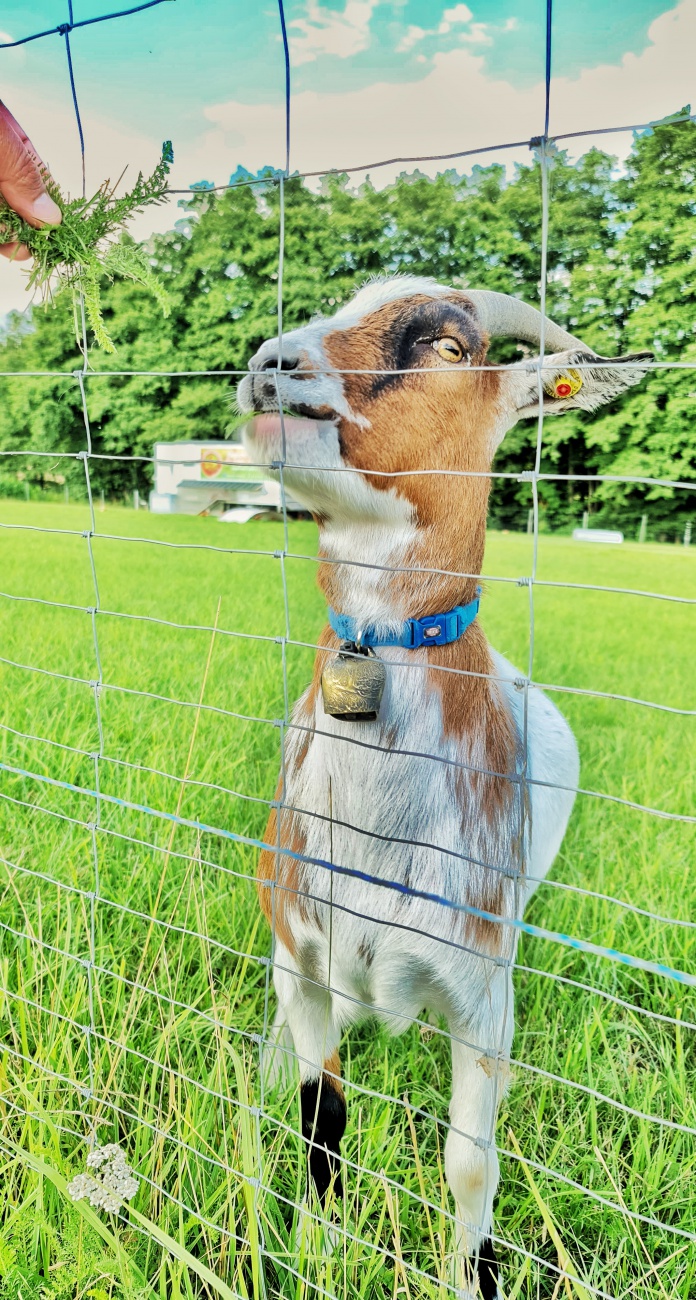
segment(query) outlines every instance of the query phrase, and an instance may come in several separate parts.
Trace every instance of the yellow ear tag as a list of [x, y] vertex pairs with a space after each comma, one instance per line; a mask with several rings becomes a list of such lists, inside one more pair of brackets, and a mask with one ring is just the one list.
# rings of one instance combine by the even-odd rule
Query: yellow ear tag
[[583, 382], [580, 372], [574, 369], [569, 369], [568, 371], [558, 376], [553, 385], [552, 394], [555, 398], [563, 400], [574, 397], [582, 388]]

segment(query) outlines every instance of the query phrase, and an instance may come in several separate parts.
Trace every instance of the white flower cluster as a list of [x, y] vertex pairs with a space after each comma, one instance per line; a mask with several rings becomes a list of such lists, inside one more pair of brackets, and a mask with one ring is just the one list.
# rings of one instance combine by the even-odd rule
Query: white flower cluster
[[137, 1190], [139, 1182], [126, 1162], [124, 1154], [119, 1145], [114, 1143], [101, 1147], [96, 1147], [87, 1157], [87, 1172], [76, 1176], [67, 1187], [67, 1192], [75, 1202], [87, 1196], [92, 1207], [113, 1213], [117, 1212], [123, 1202], [132, 1198]]

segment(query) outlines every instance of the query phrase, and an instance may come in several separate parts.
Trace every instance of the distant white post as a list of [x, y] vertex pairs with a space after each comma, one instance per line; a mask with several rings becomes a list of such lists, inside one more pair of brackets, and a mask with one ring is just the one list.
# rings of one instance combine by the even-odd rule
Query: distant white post
[[646, 513], [641, 516], [641, 521], [638, 539], [639, 543], [645, 543], [647, 534], [647, 525], [648, 517]]
[[140, 506], [139, 490], [134, 488], [133, 497], [133, 505], [135, 510], [139, 510]]
[[692, 521], [690, 520], [686, 523], [684, 531], [683, 543], [686, 547], [691, 544], [692, 527]]

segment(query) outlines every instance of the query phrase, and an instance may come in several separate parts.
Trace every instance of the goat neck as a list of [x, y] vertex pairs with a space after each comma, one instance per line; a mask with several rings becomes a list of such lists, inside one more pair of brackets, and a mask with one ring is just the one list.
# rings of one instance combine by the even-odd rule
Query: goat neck
[[329, 604], [338, 611], [370, 623], [389, 625], [445, 611], [474, 599], [483, 559], [489, 481], [485, 466], [468, 477], [466, 459], [460, 455], [458, 465], [438, 467], [435, 473], [404, 472], [396, 476], [362, 471], [383, 508], [372, 517], [352, 518], [337, 514], [319, 518], [319, 584]]

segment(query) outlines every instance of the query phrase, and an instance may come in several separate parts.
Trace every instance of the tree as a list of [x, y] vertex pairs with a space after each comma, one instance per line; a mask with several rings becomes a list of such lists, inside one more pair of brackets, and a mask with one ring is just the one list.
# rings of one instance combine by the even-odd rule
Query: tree
[[[622, 351], [653, 349], [656, 361], [696, 365], [696, 122], [667, 122], [637, 134], [625, 175], [615, 183], [619, 218], [624, 226], [618, 245], [615, 297], [624, 304], [618, 341]], [[585, 432], [589, 460], [601, 473], [696, 482], [696, 383], [693, 368], [659, 370], [618, 408], [594, 420]], [[648, 507], [653, 528], [669, 536], [679, 535], [695, 513], [694, 492], [654, 485], [604, 484], [596, 491], [603, 515], [633, 526]]]
[[[152, 264], [166, 285], [173, 307], [167, 320], [139, 285], [121, 281], [104, 285], [104, 320], [119, 349], [114, 357], [98, 357], [99, 375], [87, 380], [93, 448], [100, 455], [144, 458], [136, 462], [95, 459], [91, 479], [109, 493], [148, 488], [153, 443], [158, 440], [224, 437], [234, 424], [234, 374], [175, 373], [243, 370], [250, 354], [277, 329], [281, 213], [279, 185], [268, 169], [254, 176], [239, 168], [232, 187], [220, 195], [203, 189], [184, 202], [175, 231], [152, 238], [146, 246]], [[347, 176], [327, 176], [316, 191], [295, 177], [284, 184], [283, 326], [289, 330], [318, 312], [331, 313], [371, 274], [409, 272], [463, 287], [468, 284], [513, 293], [538, 306], [540, 291], [542, 214], [540, 161], [534, 157], [509, 180], [500, 164], [430, 178], [417, 171], [378, 191], [369, 181], [354, 190]], [[547, 311], [603, 355], [650, 347], [660, 360], [694, 361], [694, 182], [696, 175], [696, 123], [668, 122], [636, 137], [629, 162], [621, 173], [610, 156], [592, 148], [574, 165], [561, 150], [550, 157], [547, 259]], [[660, 371], [616, 405], [593, 416], [577, 414], [545, 422], [541, 468], [550, 474], [623, 475], [695, 480], [694, 382], [688, 369]], [[70, 301], [63, 297], [49, 311], [34, 310], [30, 328], [16, 316], [5, 331], [6, 369], [67, 371], [59, 378], [35, 375], [1, 381], [0, 449], [75, 453], [85, 445], [79, 387], [69, 373], [81, 364]], [[633, 527], [649, 501], [651, 520], [671, 536], [682, 528], [694, 497], [675, 489], [608, 482], [590, 487], [567, 478], [540, 482], [542, 521], [554, 529], [576, 522], [588, 504], [601, 520]], [[494, 468], [515, 475], [534, 465], [535, 422], [522, 422], [505, 438]], [[495, 482], [491, 517], [502, 526], [525, 526], [529, 487], [505, 478]], [[0, 489], [18, 491], [17, 469], [41, 484], [53, 467], [48, 457], [3, 458]], [[514, 340], [495, 340], [492, 360], [511, 361], [526, 353]], [[79, 461], [65, 460], [61, 468], [76, 485], [84, 476]]]

